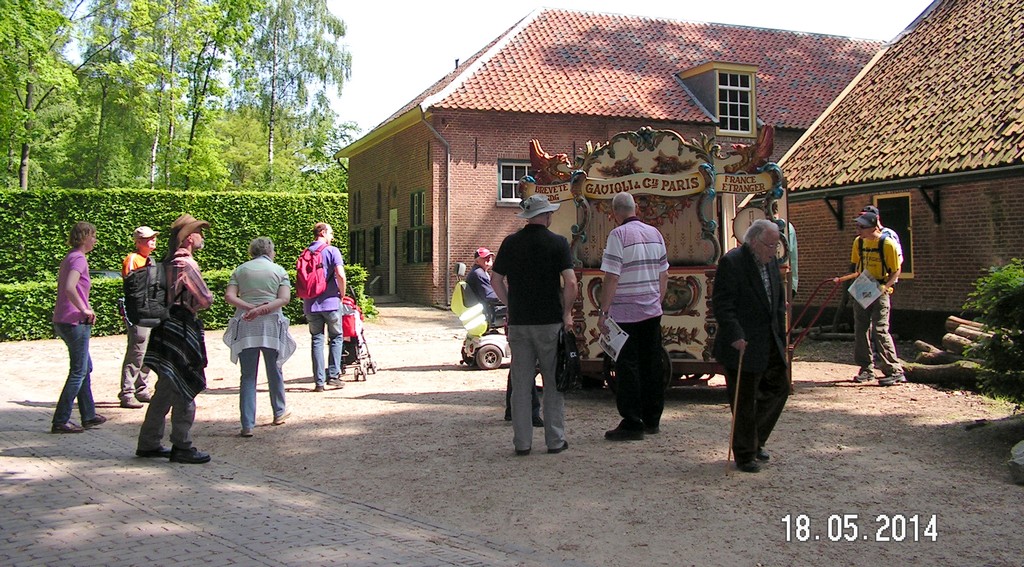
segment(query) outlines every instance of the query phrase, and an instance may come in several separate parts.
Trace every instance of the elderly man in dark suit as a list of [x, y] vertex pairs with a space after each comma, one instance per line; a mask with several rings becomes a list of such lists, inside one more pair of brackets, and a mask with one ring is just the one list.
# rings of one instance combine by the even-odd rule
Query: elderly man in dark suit
[[[780, 238], [779, 227], [771, 220], [761, 219], [753, 222], [744, 236], [744, 243], [725, 254], [719, 262], [712, 293], [712, 308], [719, 325], [713, 351], [716, 358], [725, 368], [728, 393], [735, 417], [735, 427], [732, 448], [737, 466], [741, 471], [755, 473], [761, 469], [758, 461], [767, 461], [769, 456], [764, 447], [785, 405], [789, 392], [786, 368], [785, 309], [784, 292], [776, 259], [776, 252]], [[742, 358], [742, 374], [737, 376]]]

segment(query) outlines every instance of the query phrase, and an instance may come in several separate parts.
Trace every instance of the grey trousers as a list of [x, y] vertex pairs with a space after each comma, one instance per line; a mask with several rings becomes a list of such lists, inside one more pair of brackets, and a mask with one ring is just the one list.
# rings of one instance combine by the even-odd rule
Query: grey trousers
[[[854, 316], [854, 361], [862, 371], [871, 369], [873, 358], [877, 359], [878, 366], [886, 376], [903, 373], [902, 366], [898, 358], [894, 343], [889, 331], [890, 309], [890, 296], [884, 293], [865, 310], [857, 301], [853, 302]], [[877, 342], [872, 341], [872, 334], [876, 337]], [[875, 343], [878, 349], [874, 352]]]
[[140, 430], [137, 448], [141, 450], [154, 450], [160, 448], [164, 433], [167, 413], [171, 411], [171, 426], [170, 441], [174, 447], [187, 450], [193, 446], [190, 431], [194, 421], [196, 407], [194, 400], [185, 400], [172, 380], [168, 379], [158, 379], [155, 386], [155, 391], [148, 406], [145, 418]]
[[531, 391], [535, 390], [536, 369], [540, 369], [543, 386], [542, 404], [546, 447], [551, 449], [560, 448], [565, 441], [564, 410], [564, 398], [562, 393], [557, 391], [555, 372], [558, 336], [562, 323], [545, 325], [512, 325], [508, 326], [509, 340], [512, 353], [511, 369], [512, 389], [512, 422], [514, 434], [514, 447], [518, 450], [532, 449], [533, 436]]
[[150, 372], [148, 367], [144, 366], [143, 361], [151, 328], [132, 325], [127, 330], [127, 346], [122, 366], [122, 377], [119, 398], [124, 401], [131, 399], [133, 395], [140, 398], [151, 394], [147, 391]]

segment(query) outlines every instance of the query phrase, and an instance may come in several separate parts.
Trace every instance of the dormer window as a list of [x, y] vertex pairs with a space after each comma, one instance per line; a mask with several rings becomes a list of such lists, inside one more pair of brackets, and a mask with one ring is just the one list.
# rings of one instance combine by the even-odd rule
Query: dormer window
[[755, 98], [756, 66], [715, 62], [709, 62], [678, 74], [678, 78], [697, 99], [707, 113], [717, 121], [717, 134], [731, 136], [756, 136], [756, 111]]
[[753, 76], [748, 74], [718, 71], [718, 128], [720, 132], [747, 134], [753, 132], [752, 123], [753, 90], [752, 88]]

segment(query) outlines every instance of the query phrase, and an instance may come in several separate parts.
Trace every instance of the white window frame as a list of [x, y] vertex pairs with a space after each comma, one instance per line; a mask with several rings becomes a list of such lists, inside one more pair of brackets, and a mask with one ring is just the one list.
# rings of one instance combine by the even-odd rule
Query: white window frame
[[[519, 179], [529, 174], [530, 165], [530, 161], [506, 160], [502, 160], [498, 162], [497, 177], [498, 177], [497, 194], [497, 202], [500, 204], [518, 204], [521, 200], [517, 195]], [[506, 177], [507, 172], [512, 177]]]
[[720, 69], [716, 72], [718, 120], [718, 131], [723, 134], [744, 135], [752, 135], [755, 131], [754, 98], [754, 85], [756, 78], [754, 74], [750, 73], [724, 69]]

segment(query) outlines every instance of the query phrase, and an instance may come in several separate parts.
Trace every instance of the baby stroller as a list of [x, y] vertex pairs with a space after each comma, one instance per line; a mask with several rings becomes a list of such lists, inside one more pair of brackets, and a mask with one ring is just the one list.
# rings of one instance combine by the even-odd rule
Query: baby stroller
[[353, 298], [345, 296], [342, 302], [342, 325], [344, 341], [343, 352], [343, 364], [354, 369], [354, 381], [366, 381], [366, 374], [376, 374], [377, 366], [370, 354], [365, 338], [363, 324], [363, 314], [361, 309]]

